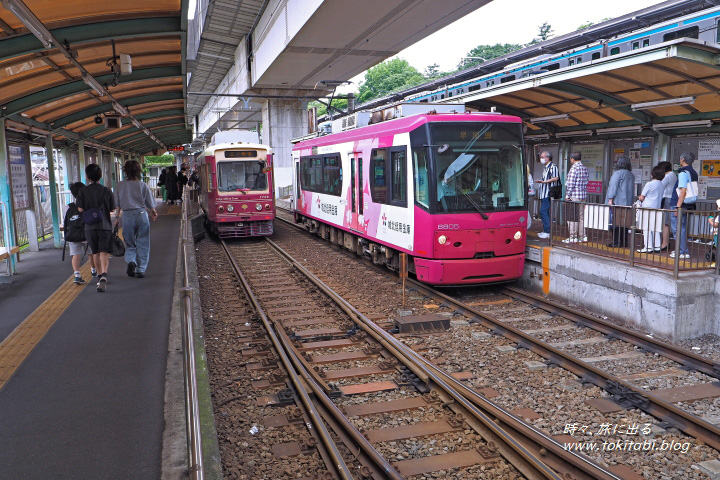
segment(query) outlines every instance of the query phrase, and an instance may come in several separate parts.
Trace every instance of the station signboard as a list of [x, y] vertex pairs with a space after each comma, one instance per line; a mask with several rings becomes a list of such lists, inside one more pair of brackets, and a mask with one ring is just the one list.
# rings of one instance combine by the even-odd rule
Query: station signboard
[[169, 151], [176, 152], [174, 151], [180, 152], [184, 152], [185, 148], [184, 146], [180, 145], [178, 146], [172, 146], [168, 147], [168, 151]]

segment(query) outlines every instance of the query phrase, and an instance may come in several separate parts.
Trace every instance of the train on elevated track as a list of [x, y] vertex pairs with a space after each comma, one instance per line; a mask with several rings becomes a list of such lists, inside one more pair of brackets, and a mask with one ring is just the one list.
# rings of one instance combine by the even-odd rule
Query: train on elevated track
[[[395, 270], [400, 267], [400, 253], [408, 254], [408, 269], [420, 281], [435, 285], [467, 285], [510, 281], [523, 274], [528, 219], [527, 182], [523, 142], [523, 126], [520, 118], [492, 113], [465, 113], [462, 106], [416, 105], [399, 105], [392, 110], [395, 118], [341, 132], [299, 141], [293, 148], [294, 174], [293, 206], [295, 221], [328, 240]], [[401, 117], [400, 109], [411, 111], [419, 107], [427, 112]], [[434, 109], [458, 108], [461, 113], [437, 113]]]

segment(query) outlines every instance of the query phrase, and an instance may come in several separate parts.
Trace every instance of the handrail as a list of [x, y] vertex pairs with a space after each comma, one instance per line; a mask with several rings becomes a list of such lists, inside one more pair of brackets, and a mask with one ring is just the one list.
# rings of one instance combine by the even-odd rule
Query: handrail
[[202, 452], [202, 444], [197, 381], [196, 377], [193, 302], [193, 290], [190, 284], [190, 278], [188, 264], [188, 242], [190, 238], [189, 225], [187, 218], [187, 202], [183, 201], [181, 220], [181, 247], [183, 282], [182, 293], [182, 328], [184, 380], [188, 454], [188, 473], [192, 480], [204, 480], [204, 470]]

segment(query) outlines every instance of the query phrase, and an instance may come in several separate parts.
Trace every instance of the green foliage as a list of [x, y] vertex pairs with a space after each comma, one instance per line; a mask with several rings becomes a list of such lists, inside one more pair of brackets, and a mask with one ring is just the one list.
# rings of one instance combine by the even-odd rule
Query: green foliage
[[[596, 24], [596, 22], [588, 21], [588, 22], [581, 25], [576, 29], [576, 31], [580, 31], [588, 28]], [[606, 17], [601, 20], [597, 23], [601, 23], [611, 19], [610, 17]]]
[[455, 71], [439, 71], [439, 65], [436, 63], [426, 67], [423, 73], [424, 77], [428, 80], [432, 80], [438, 78], [449, 75]]
[[161, 156], [145, 156], [145, 166], [160, 166], [164, 167], [171, 166], [175, 164], [175, 157], [172, 155], [163, 155]]
[[413, 67], [404, 59], [395, 58], [381, 63], [370, 69], [366, 72], [364, 81], [360, 85], [359, 93], [357, 97], [358, 103], [363, 103], [373, 99], [423, 83], [427, 80], [418, 70]]
[[[327, 107], [325, 104], [318, 101], [313, 101], [308, 104], [308, 108], [317, 107], [318, 110], [317, 115], [322, 116], [327, 114]], [[332, 106], [343, 111], [347, 110], [348, 103], [348, 99], [333, 99]], [[337, 116], [339, 114], [335, 111], [332, 113]], [[323, 99], [327, 103], [328, 99]]]
[[500, 57], [523, 48], [523, 45], [515, 44], [501, 44], [500, 43], [493, 45], [479, 45], [467, 53], [466, 57], [476, 57], [461, 60], [461, 62], [458, 66], [458, 69], [466, 69], [494, 58]]

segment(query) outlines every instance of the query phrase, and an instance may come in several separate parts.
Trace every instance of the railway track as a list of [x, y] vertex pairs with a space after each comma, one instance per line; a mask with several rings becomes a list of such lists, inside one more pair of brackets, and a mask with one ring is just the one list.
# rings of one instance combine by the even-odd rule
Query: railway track
[[[574, 453], [565, 451], [560, 444], [474, 392], [467, 391], [457, 380], [431, 365], [359, 312], [276, 246], [269, 250], [266, 244], [251, 243], [224, 247], [238, 277], [266, 329], [274, 331], [273, 348], [284, 350], [287, 362], [278, 354], [287, 371], [290, 362], [304, 380], [291, 382], [301, 399], [307, 396], [299, 390], [305, 384], [309, 385], [316, 404], [315, 411], [302, 401], [327, 452], [363, 452], [352, 456], [347, 464], [361, 465], [350, 469], [359, 478], [396, 478], [418, 476], [433, 472], [461, 471], [456, 479], [487, 475], [495, 478], [560, 478], [547, 464], [564, 474], [574, 473], [575, 478], [620, 478]], [[334, 429], [332, 436], [320, 428], [318, 415]], [[286, 266], [270, 255], [271, 250], [285, 257]], [[258, 353], [257, 341], [253, 350], [243, 350], [243, 356]], [[333, 448], [332, 443], [343, 439], [344, 448]], [[339, 465], [338, 458], [327, 465]], [[325, 295], [317, 295], [318, 287]], [[275, 382], [280, 380], [276, 371]]]
[[[653, 434], [672, 434], [674, 427], [698, 439], [695, 446], [709, 445], [716, 449], [718, 445], [718, 427], [700, 417], [708, 412], [696, 401], [706, 399], [711, 402], [720, 394], [714, 382], [718, 371], [717, 363], [709, 359], [613, 325], [596, 318], [515, 289], [478, 293], [471, 289], [457, 290], [450, 297], [419, 283], [411, 285], [415, 291], [416, 303], [432, 300], [438, 312], [459, 315], [487, 328], [486, 332], [475, 332], [475, 343], [489, 332], [510, 340], [504, 346], [509, 351], [522, 351], [527, 349], [538, 354], [545, 365], [534, 367], [544, 369], [550, 366], [560, 366], [577, 375], [579, 383], [596, 385], [606, 391], [604, 395], [595, 395], [593, 408], [610, 417], [617, 412], [627, 415], [626, 409], [638, 408], [661, 420], [652, 425]], [[658, 389], [654, 394], [654, 386], [642, 384], [660, 379], [667, 381], [674, 376], [679, 378], [681, 384]], [[414, 347], [432, 353], [432, 337], [424, 340], [407, 339]], [[615, 375], [629, 363], [635, 365], [639, 357], [643, 360], [641, 373], [628, 371]], [[566, 441], [584, 442], [593, 439], [574, 431], [573, 437], [560, 435]], [[476, 375], [482, 375], [482, 369], [467, 368]], [[609, 351], [597, 350], [598, 345], [609, 347]], [[692, 372], [693, 382], [687, 380], [688, 370]], [[697, 460], [702, 460], [707, 456], [704, 452]], [[481, 306], [482, 311], [468, 305]]]

